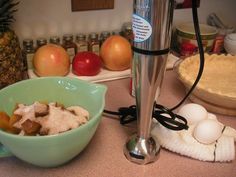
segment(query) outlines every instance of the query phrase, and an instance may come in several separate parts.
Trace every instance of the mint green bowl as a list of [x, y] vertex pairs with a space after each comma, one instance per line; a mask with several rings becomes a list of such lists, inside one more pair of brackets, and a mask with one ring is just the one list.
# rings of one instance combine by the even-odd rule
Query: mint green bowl
[[78, 105], [88, 110], [90, 114], [90, 120], [85, 124], [77, 128], [57, 135], [43, 136], [21, 136], [8, 133], [0, 130], [0, 149], [0, 157], [3, 157], [13, 155], [22, 160], [35, 165], [43, 167], [53, 167], [61, 165], [67, 162], [76, 156], [85, 148], [92, 138], [98, 126], [102, 116], [101, 117], [105, 104], [105, 94], [107, 89], [105, 86], [98, 84], [94, 84], [74, 78], [60, 77], [46, 77], [44, 78], [39, 78], [22, 81], [0, 90], [0, 111], [4, 111], [11, 115], [16, 103], [32, 104], [35, 101], [59, 102], [66, 106]]

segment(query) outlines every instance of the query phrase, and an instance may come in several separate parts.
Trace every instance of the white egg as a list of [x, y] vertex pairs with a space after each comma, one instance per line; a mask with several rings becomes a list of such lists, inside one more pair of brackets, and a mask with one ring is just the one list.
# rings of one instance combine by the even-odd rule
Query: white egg
[[212, 119], [207, 119], [205, 120], [201, 120], [195, 127], [193, 133], [193, 137], [199, 142], [205, 144], [210, 144], [215, 142], [222, 134], [223, 125], [217, 121]]
[[188, 125], [192, 125], [195, 124], [201, 120], [206, 119], [207, 119], [208, 115], [207, 110], [202, 106], [198, 104], [192, 103], [188, 103], [190, 104], [187, 104], [180, 108], [179, 112], [177, 113], [181, 116], [187, 119], [188, 123]]
[[217, 118], [215, 114], [209, 113], [208, 114], [208, 119], [217, 120]]

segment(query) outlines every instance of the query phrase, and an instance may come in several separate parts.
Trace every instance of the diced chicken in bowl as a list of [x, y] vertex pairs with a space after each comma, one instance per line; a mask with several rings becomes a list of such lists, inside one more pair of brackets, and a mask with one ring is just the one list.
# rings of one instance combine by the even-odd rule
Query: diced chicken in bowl
[[[42, 78], [29, 79], [19, 82], [0, 90], [0, 150], [4, 149], [1, 153], [6, 156], [13, 155], [26, 162], [42, 167], [55, 167], [66, 163], [78, 155], [86, 148], [93, 137], [102, 119], [102, 114], [105, 104], [105, 94], [107, 89], [105, 85], [91, 83], [77, 79], [79, 78], [59, 77], [40, 77]], [[23, 117], [14, 114], [18, 107], [15, 106], [24, 103], [23, 107], [34, 103], [37, 101], [58, 102], [54, 107], [62, 107], [58, 109], [67, 109], [71, 106], [81, 106], [84, 109], [89, 112], [89, 116], [82, 113], [89, 120], [85, 123], [82, 122], [78, 123], [79, 127], [71, 130], [53, 135], [39, 136], [23, 136], [19, 135], [19, 129], [12, 126]], [[35, 119], [48, 115], [47, 110], [51, 109], [48, 103], [40, 102], [42, 107], [37, 107], [36, 114], [34, 112]], [[31, 126], [39, 130], [39, 122], [34, 122], [30, 119], [24, 122], [24, 126]], [[72, 116], [81, 109], [73, 109], [73, 107], [69, 111], [71, 112]], [[28, 133], [34, 133], [33, 129]], [[40, 135], [38, 132], [36, 135]]]
[[62, 105], [55, 102], [52, 102], [48, 104], [39, 102], [35, 102], [30, 105], [18, 104], [16, 109], [13, 114], [18, 117], [18, 121], [13, 124], [13, 127], [18, 128], [20, 131], [19, 135], [52, 135], [67, 131], [78, 127], [83, 124], [87, 122], [89, 118], [89, 114], [87, 110], [79, 106], [71, 106], [66, 108]]

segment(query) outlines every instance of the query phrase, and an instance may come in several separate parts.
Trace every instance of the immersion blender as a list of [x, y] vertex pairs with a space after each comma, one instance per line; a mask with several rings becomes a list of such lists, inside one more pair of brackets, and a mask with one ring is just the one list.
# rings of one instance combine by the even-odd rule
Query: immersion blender
[[133, 23], [132, 21], [134, 36], [133, 47], [134, 55], [133, 68], [135, 73], [134, 82], [136, 99], [137, 113], [137, 124], [138, 130], [136, 134], [129, 138], [124, 147], [124, 153], [127, 159], [138, 164], [145, 164], [153, 162], [157, 159], [159, 153], [160, 147], [159, 143], [152, 138], [150, 133], [154, 103], [160, 94], [160, 90], [166, 67], [167, 57], [169, 51], [172, 28], [172, 22], [174, 7], [174, 0], [134, 0], [133, 7]]

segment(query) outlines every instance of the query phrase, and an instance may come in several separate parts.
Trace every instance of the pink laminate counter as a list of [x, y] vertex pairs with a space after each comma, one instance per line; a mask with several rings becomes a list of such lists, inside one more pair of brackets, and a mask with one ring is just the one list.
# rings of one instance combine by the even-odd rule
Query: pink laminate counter
[[[102, 177], [168, 177], [236, 177], [236, 160], [229, 163], [222, 163], [204, 162], [179, 155], [163, 149], [161, 149], [158, 160], [154, 163], [146, 165], [137, 165], [127, 161], [123, 153], [123, 145], [128, 137], [135, 132], [135, 123], [127, 126], [121, 126], [117, 120], [103, 116], [103, 118], [97, 131], [91, 142], [83, 152], [67, 164], [56, 168], [39, 168], [21, 161], [14, 157], [2, 158], [0, 160], [0, 177], [80, 177], [93, 176]], [[108, 86], [108, 91], [106, 97], [106, 109], [116, 111], [119, 107], [128, 106], [134, 103], [134, 98], [129, 95], [129, 78], [103, 83]], [[172, 107], [181, 99], [184, 94], [184, 89], [172, 71], [168, 71], [165, 77], [160, 98], [161, 103], [168, 107]], [[230, 125], [234, 128], [236, 128], [236, 117], [219, 116], [218, 117], [220, 121], [227, 125]]]

